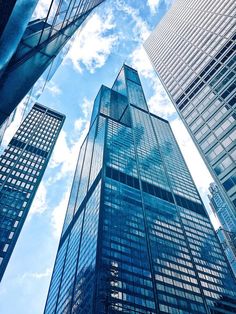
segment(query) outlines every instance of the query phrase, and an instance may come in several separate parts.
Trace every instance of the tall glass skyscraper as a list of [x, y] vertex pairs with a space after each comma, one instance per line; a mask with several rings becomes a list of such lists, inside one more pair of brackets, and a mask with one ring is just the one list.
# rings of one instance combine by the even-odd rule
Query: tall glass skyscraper
[[[48, 9], [47, 16], [43, 19], [36, 20], [29, 23], [27, 28], [23, 34], [20, 42], [17, 47], [11, 47], [14, 53], [7, 65], [2, 67], [3, 71], [0, 77], [0, 126], [10, 115], [19, 103], [30, 90], [35, 83], [50, 65], [76, 31], [82, 24], [95, 7], [105, 0], [52, 0], [48, 2]], [[8, 38], [3, 39], [7, 42]], [[33, 2], [33, 0], [27, 2]]]
[[53, 149], [65, 119], [65, 116], [39, 104], [35, 104], [0, 158], [0, 281], [2, 278], [22, 228], [39, 185], [50, 158]]
[[191, 0], [187, 1], [181, 0], [176, 0], [169, 11], [147, 40], [144, 45], [152, 63], [190, 134], [214, 179], [225, 198], [234, 215], [232, 219], [236, 220], [236, 100], [235, 41], [236, 37], [235, 30], [236, 25], [235, 0]]
[[236, 313], [236, 286], [226, 259], [183, 158], [168, 122], [150, 113], [148, 109], [137, 71], [124, 64], [112, 88], [102, 86], [95, 100], [89, 131], [81, 147], [64, 224], [45, 308], [45, 314], [66, 313], [150, 313], [215, 313], [216, 308], [227, 309], [228, 313]]

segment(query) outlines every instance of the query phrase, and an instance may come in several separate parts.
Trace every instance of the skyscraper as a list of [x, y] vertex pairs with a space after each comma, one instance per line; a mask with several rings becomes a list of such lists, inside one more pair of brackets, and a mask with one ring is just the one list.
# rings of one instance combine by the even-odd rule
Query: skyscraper
[[36, 103], [18, 130], [1, 157], [0, 158], [0, 281], [4, 273], [28, 213], [38, 187], [46, 168], [54, 146], [64, 122], [65, 116], [39, 104]]
[[89, 131], [81, 147], [64, 224], [58, 250], [45, 308], [45, 314], [68, 313], [150, 313], [209, 313], [219, 306], [224, 307], [228, 303], [228, 313], [236, 313], [236, 301], [232, 301], [236, 294], [236, 286], [223, 252], [177, 144], [168, 121], [149, 113], [145, 98], [137, 71], [124, 65], [114, 83], [112, 89], [102, 86], [95, 100]]
[[232, 219], [236, 220], [236, 122], [236, 100], [235, 91], [236, 87], [235, 56], [235, 41], [236, 37], [235, 30], [236, 21], [235, 14], [235, 0], [208, 1], [200, 0], [176, 0], [165, 16], [147, 40], [144, 45], [154, 67], [198, 149], [208, 168], [234, 215]]
[[[61, 1], [49, 1], [47, 16], [43, 19], [36, 20], [29, 23], [18, 46], [8, 64], [4, 68], [3, 72], [0, 78], [0, 126], [10, 115], [14, 110], [18, 104], [29, 91], [35, 83], [62, 50], [62, 49], [92, 11], [97, 6], [105, 0], [63, 0]], [[6, 42], [9, 39], [5, 38]]]
[[236, 222], [230, 208], [225, 200], [223, 196], [220, 192], [216, 184], [212, 183], [209, 189], [210, 193], [209, 198], [211, 207], [213, 211], [218, 218], [222, 226], [217, 230], [217, 235], [221, 243], [227, 258], [229, 262], [235, 277], [236, 277]]
[[220, 227], [217, 231], [217, 235], [223, 248], [223, 249], [228, 260], [232, 270], [235, 277], [236, 279], [236, 232], [230, 232]]
[[233, 232], [236, 232], [236, 221], [230, 207], [229, 208], [228, 204], [221, 193], [218, 187], [215, 183], [211, 183], [209, 188], [210, 194], [208, 197], [209, 198], [211, 207], [213, 211], [218, 218], [223, 229]]

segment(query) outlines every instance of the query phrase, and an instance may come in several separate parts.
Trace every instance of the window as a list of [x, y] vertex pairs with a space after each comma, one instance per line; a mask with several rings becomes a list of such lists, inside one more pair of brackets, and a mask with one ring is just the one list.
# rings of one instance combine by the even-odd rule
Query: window
[[228, 191], [233, 187], [236, 185], [236, 176], [232, 176], [226, 180], [223, 184], [223, 185], [226, 190], [227, 191]]

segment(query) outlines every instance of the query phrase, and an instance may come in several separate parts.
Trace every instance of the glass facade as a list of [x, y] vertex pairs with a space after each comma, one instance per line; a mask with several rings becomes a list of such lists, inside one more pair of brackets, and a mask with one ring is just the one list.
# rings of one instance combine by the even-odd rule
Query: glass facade
[[222, 227], [226, 230], [233, 232], [236, 232], [236, 221], [231, 210], [223, 196], [220, 192], [219, 188], [218, 187], [215, 183], [211, 183], [209, 188], [210, 194], [208, 197], [210, 201], [210, 204], [213, 211], [218, 218]]
[[209, 187], [210, 195], [208, 195], [210, 201], [210, 205], [213, 211], [218, 218], [220, 222], [221, 226], [217, 231], [217, 235], [221, 243], [229, 262], [235, 277], [236, 277], [236, 220], [233, 219], [233, 214], [230, 208], [225, 200], [223, 196], [220, 192], [218, 187], [215, 183], [211, 183], [210, 188]]
[[235, 0], [221, 0], [217, 1], [192, 0], [188, 1], [176, 0], [166, 15], [147, 40], [144, 45], [153, 65], [175, 106], [218, 186], [233, 214], [232, 219], [236, 220], [236, 106], [236, 99], [235, 95], [236, 85], [235, 28], [236, 24]]
[[[48, 2], [48, 12], [44, 19], [38, 19], [29, 23], [18, 46], [6, 67], [0, 79], [0, 92], [1, 96], [0, 113], [0, 126], [14, 110], [18, 104], [30, 90], [34, 84], [62, 51], [62, 50], [76, 31], [82, 24], [94, 8], [105, 0], [53, 0]], [[53, 63], [55, 67], [57, 62]], [[8, 92], [14, 90], [14, 93]], [[17, 79], [21, 76], [21, 80]]]
[[30, 112], [23, 122], [20, 127], [0, 158], [0, 280], [1, 280], [10, 258], [17, 240], [26, 218], [38, 187], [43, 175], [55, 144], [65, 119], [65, 116], [36, 103]]
[[[39, 98], [43, 92], [46, 86], [51, 79], [62, 62], [69, 49], [71, 45], [71, 41], [69, 41], [61, 50], [48, 67], [39, 78], [31, 89], [18, 105], [15, 109], [11, 114], [0, 127], [0, 155], [8, 143], [8, 139], [7, 132], [5, 133], [9, 126], [11, 126], [11, 129], [17, 130], [24, 119], [32, 108], [35, 102], [37, 102]], [[41, 22], [37, 20], [30, 23], [27, 29], [27, 33], [34, 24], [41, 23]]]
[[[22, 38], [27, 27], [29, 21], [37, 4], [38, 0], [10, 0], [6, 1], [0, 1], [0, 78], [1, 78], [16, 50]], [[2, 142], [5, 132], [7, 128], [11, 123], [14, 119], [16, 113], [12, 112], [10, 115], [6, 113], [0, 109], [0, 147]], [[23, 119], [25, 116], [21, 118]]]
[[157, 313], [215, 313], [216, 308], [228, 306], [228, 313], [236, 313], [236, 285], [223, 252], [172, 132], [168, 121], [149, 113], [137, 71], [124, 65], [111, 89], [103, 85], [95, 99], [89, 132], [81, 147], [66, 215], [45, 307], [44, 314], [61, 313]]
[[236, 279], [236, 232], [230, 232], [220, 227], [217, 231], [217, 235], [224, 250], [226, 256], [228, 260], [235, 277]]
[[0, 4], [0, 78], [12, 57], [23, 35], [29, 21], [37, 4], [38, 0], [10, 0], [6, 1], [1, 1]]

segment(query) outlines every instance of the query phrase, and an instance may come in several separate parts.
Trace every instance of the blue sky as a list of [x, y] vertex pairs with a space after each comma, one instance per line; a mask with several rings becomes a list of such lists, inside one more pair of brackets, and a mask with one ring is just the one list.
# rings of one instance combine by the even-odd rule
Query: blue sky
[[[69, 53], [38, 102], [66, 114], [67, 118], [63, 129], [60, 135], [50, 162], [12, 256], [0, 288], [0, 313], [15, 314], [39, 314], [43, 312], [45, 302], [61, 230], [73, 177], [73, 173], [79, 149], [87, 130], [93, 102], [102, 83], [110, 87], [124, 62], [136, 68], [139, 72], [150, 110], [156, 114], [169, 120], [193, 177], [207, 206], [207, 191], [211, 178], [183, 125], [177, 116], [174, 107], [169, 100], [154, 71], [142, 46], [145, 40], [171, 4], [171, 0], [107, 0], [89, 17], [84, 27], [75, 37]], [[48, 0], [41, 0], [36, 13], [43, 16]]]

